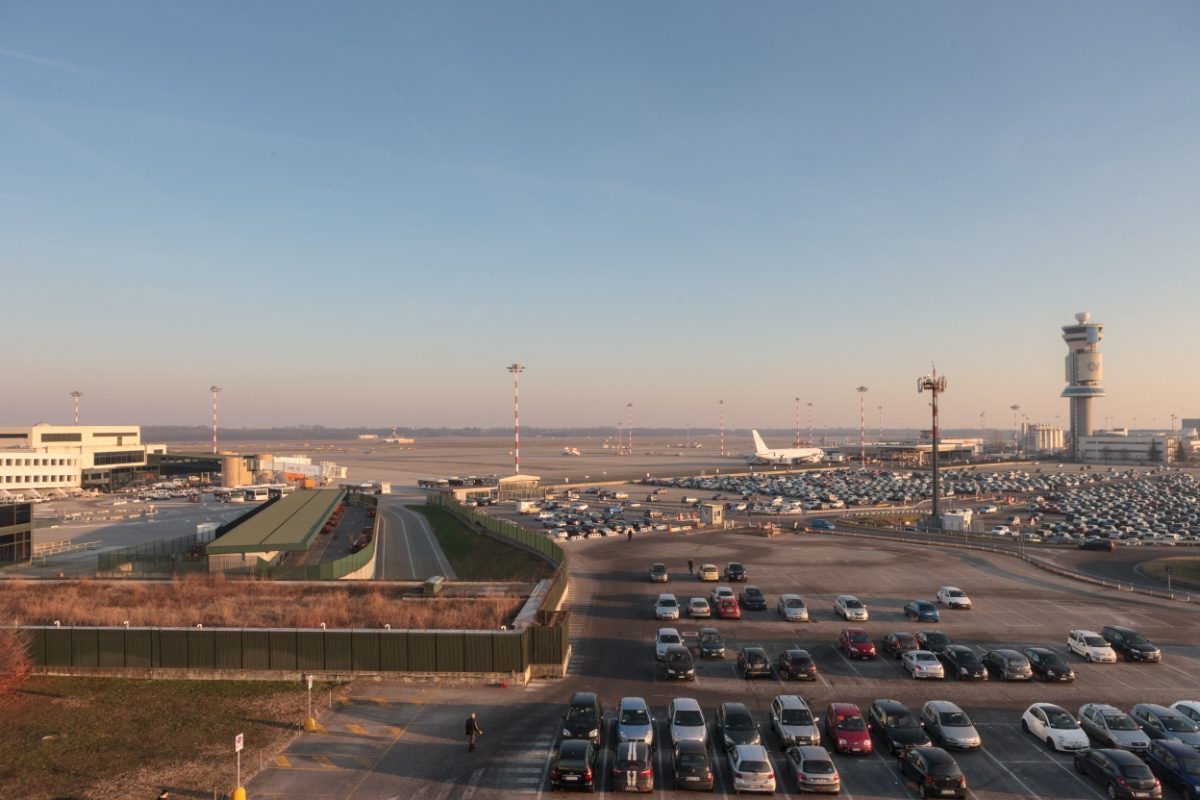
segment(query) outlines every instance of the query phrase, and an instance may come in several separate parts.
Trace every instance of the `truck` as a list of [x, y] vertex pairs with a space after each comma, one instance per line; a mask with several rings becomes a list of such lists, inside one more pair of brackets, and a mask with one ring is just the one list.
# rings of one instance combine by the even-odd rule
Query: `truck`
[[527, 515], [537, 513], [539, 510], [539, 504], [533, 500], [516, 500], [516, 509], [519, 514]]

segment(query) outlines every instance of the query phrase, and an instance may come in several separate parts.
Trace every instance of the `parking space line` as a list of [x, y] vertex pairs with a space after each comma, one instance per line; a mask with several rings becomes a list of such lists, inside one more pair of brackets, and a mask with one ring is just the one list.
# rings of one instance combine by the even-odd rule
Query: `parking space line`
[[[1073, 768], [1069, 768], [1056, 758], [1051, 758], [1052, 762], [1070, 775], [1075, 778], [1077, 782], [1084, 786], [1095, 796], [1104, 799], [1105, 795], [1098, 791], [1092, 784], [1076, 773]], [[1072, 759], [1075, 757], [1072, 753]]]
[[861, 674], [850, 659], [846, 657], [841, 648], [835, 648], [835, 651], [850, 668], [858, 678], [863, 679], [864, 676]]
[[1026, 792], [1026, 797], [1035, 800], [1041, 800], [1041, 795], [1035, 792], [1011, 770], [995, 757], [985, 748], [979, 748], [981, 753], [1006, 774]]

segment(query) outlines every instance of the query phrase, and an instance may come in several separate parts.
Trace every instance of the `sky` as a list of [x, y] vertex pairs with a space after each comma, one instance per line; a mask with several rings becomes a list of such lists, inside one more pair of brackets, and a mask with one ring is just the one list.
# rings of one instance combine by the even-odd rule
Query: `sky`
[[1200, 6], [1187, 2], [757, 2], [458, 2], [9, 2], [0, 5], [0, 291], [6, 377], [0, 424], [70, 423], [77, 389], [84, 424], [207, 424], [211, 385], [220, 384], [222, 425], [501, 426], [512, 420], [512, 363], [520, 361], [523, 426], [614, 426], [634, 404], [634, 425], [716, 427], [722, 399], [727, 426], [788, 428], [799, 397], [819, 427], [857, 426], [861, 384], [869, 418], [891, 427], [925, 427], [930, 409], [915, 384], [934, 365], [949, 381], [941, 406], [943, 427], [1011, 427], [1013, 404], [1031, 422], [1068, 424], [1061, 327], [1085, 309], [1104, 325], [1105, 399], [1096, 401], [1096, 424], [1167, 427], [1171, 414], [1200, 418], [1200, 372], [1193, 368], [1200, 283]]

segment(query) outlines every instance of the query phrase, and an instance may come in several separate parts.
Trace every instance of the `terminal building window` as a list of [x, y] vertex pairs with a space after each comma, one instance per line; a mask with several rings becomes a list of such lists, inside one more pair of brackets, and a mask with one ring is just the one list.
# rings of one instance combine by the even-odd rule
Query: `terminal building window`
[[82, 442], [82, 434], [77, 432], [72, 433], [43, 433], [41, 436], [41, 442]]
[[123, 451], [101, 452], [95, 453], [94, 460], [95, 466], [100, 466], [124, 464], [138, 464], [143, 462], [144, 458], [144, 451], [140, 450], [134, 451]]

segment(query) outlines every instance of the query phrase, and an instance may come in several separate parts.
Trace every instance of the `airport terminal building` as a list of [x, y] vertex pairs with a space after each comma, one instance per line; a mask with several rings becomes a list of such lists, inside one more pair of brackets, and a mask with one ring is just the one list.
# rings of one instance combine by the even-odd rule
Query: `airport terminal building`
[[165, 452], [165, 445], [142, 445], [139, 426], [58, 426], [41, 423], [32, 426], [0, 428], [0, 499], [10, 500], [60, 496], [86, 488], [111, 489], [147, 476], [152, 471], [148, 464], [148, 453]]

